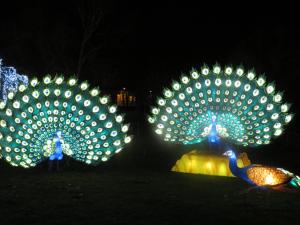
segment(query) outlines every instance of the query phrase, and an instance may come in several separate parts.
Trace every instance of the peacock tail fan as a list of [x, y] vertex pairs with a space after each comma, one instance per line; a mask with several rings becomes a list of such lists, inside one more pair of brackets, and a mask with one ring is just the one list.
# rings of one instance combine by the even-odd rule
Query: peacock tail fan
[[121, 151], [125, 144], [131, 142], [131, 136], [127, 136], [127, 132], [129, 128], [128, 124], [123, 125], [123, 115], [116, 115], [117, 106], [109, 104], [109, 98], [106, 96], [99, 97], [100, 92], [98, 88], [90, 89], [87, 81], [79, 84], [76, 78], [71, 78], [65, 82], [63, 76], [58, 76], [53, 79], [48, 75], [40, 82], [35, 78], [30, 81], [28, 87], [24, 85], [20, 85], [16, 93], [9, 92], [7, 104], [0, 102], [0, 152], [2, 157], [13, 166], [32, 167], [45, 160], [55, 152], [55, 144], [59, 133], [60, 141], [60, 146], [64, 154], [83, 162], [96, 165], [102, 161], [106, 161], [113, 155]]
[[281, 135], [285, 125], [291, 121], [293, 114], [288, 113], [291, 104], [283, 103], [283, 93], [275, 91], [275, 87], [273, 83], [267, 83], [264, 76], [256, 76], [254, 71], [245, 72], [242, 67], [235, 69], [228, 66], [223, 69], [218, 65], [214, 65], [212, 69], [204, 65], [200, 71], [192, 70], [189, 75], [183, 75], [179, 81], [174, 81], [171, 87], [164, 89], [163, 93], [163, 97], [159, 97], [157, 101], [157, 106], [152, 108], [152, 113], [147, 119], [154, 127], [156, 133], [162, 137], [165, 141], [187, 144], [192, 144], [199, 143], [208, 138], [212, 131], [212, 123], [214, 120], [216, 124], [215, 128], [217, 136], [235, 144], [253, 147], [270, 143], [272, 137]]

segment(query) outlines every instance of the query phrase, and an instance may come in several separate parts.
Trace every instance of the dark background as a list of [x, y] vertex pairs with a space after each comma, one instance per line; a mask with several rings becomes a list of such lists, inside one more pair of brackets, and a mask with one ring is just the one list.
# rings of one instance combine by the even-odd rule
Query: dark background
[[[282, 154], [289, 156], [298, 154], [297, 140], [300, 136], [298, 115], [299, 109], [299, 62], [300, 58], [299, 25], [296, 14], [275, 13], [270, 15], [253, 10], [226, 8], [218, 3], [208, 7], [204, 5], [200, 6], [167, 4], [162, 6], [122, 3], [114, 1], [29, 1], [24, 2], [12, 1], [1, 5], [0, 22], [0, 55], [4, 60], [4, 65], [14, 65], [19, 72], [31, 76], [41, 77], [48, 74], [78, 75], [80, 80], [87, 80], [95, 86], [99, 86], [103, 93], [114, 96], [120, 90], [125, 87], [138, 98], [136, 107], [119, 109], [126, 113], [127, 122], [130, 122], [135, 139], [117, 159], [107, 164], [127, 163], [134, 166], [138, 163], [144, 165], [163, 166], [163, 169], [169, 168], [182, 153], [195, 147], [174, 146], [157, 139], [146, 121], [150, 106], [161, 93], [162, 89], [183, 73], [188, 73], [191, 68], [200, 68], [204, 63], [211, 65], [217, 62], [224, 66], [229, 64], [234, 66], [243, 65], [246, 70], [254, 68], [258, 74], [265, 73], [269, 82], [275, 81], [277, 90], [284, 91], [284, 98], [288, 103], [293, 103], [292, 110], [296, 115], [293, 121], [286, 128], [285, 133], [269, 145], [250, 151], [258, 161], [264, 159], [269, 163], [276, 163], [290, 166], [294, 163], [283, 159]], [[201, 148], [208, 148], [204, 144]]]

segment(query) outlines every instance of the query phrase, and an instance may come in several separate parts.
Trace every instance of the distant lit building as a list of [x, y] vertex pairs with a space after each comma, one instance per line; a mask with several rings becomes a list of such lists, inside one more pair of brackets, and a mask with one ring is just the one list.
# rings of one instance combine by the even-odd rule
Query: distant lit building
[[123, 88], [117, 95], [117, 105], [120, 106], [135, 106], [136, 104], [136, 96], [130, 94], [126, 88]]

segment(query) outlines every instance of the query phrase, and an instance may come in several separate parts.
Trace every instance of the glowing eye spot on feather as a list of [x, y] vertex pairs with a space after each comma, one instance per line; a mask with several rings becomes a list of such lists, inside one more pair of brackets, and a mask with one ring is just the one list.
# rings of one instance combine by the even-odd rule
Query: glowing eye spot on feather
[[265, 79], [261, 77], [257, 80], [257, 84], [260, 86], [263, 86], [265, 83]]
[[211, 82], [209, 79], [206, 79], [205, 82], [205, 84], [207, 87], [210, 86]]
[[201, 83], [200, 82], [196, 82], [195, 85], [196, 89], [201, 89]]
[[104, 114], [100, 114], [99, 119], [101, 120], [105, 120], [106, 119], [106, 115]]
[[75, 101], [78, 102], [82, 100], [82, 96], [79, 94], [78, 93], [75, 97]]
[[104, 156], [104, 157], [101, 158], [102, 161], [107, 161], [108, 159], [108, 158]]
[[181, 79], [182, 83], [187, 84], [189, 82], [189, 78], [185, 76], [184, 75]]
[[172, 97], [172, 92], [168, 89], [167, 88], [164, 92], [165, 97], [168, 98]]
[[131, 142], [132, 138], [130, 136], [126, 136], [128, 137], [125, 137], [124, 141], [126, 144]]
[[157, 127], [161, 129], [165, 128], [164, 127], [164, 125], [162, 124], [157, 124]]
[[225, 81], [225, 85], [228, 87], [230, 87], [232, 85], [232, 81], [228, 79], [228, 80]]
[[159, 113], [159, 109], [157, 108], [153, 108], [152, 111], [153, 114], [156, 115]]
[[164, 122], [168, 120], [168, 117], [164, 115], [162, 116], [161, 117], [162, 121], [164, 121]]
[[265, 103], [267, 102], [267, 97], [266, 96], [262, 96], [260, 99], [260, 103], [264, 104]]
[[123, 117], [121, 115], [117, 115], [119, 116], [116, 116], [116, 122], [121, 123], [123, 121]]
[[[171, 107], [168, 107], [166, 108], [167, 113], [169, 113], [169, 114], [172, 113], [172, 108]], [[172, 105], [174, 104], [171, 102]], [[172, 100], [173, 101], [173, 100]], [[177, 102], [177, 101], [176, 102]], [[177, 105], [177, 104], [176, 104]]]
[[288, 105], [287, 104], [283, 104], [282, 106], [281, 104], [281, 112], [287, 112], [288, 110]]
[[98, 95], [99, 95], [99, 90], [98, 89], [95, 89], [91, 90], [91, 95], [94, 97]]
[[128, 125], [123, 125], [121, 129], [122, 132], [125, 133], [128, 131], [129, 127]]
[[80, 86], [81, 90], [86, 90], [88, 87], [88, 83], [87, 82], [83, 82]]
[[266, 90], [268, 94], [269, 94], [273, 93], [275, 89], [274, 86], [270, 85], [268, 86], [267, 86]]
[[3, 101], [0, 101], [0, 109], [4, 109], [6, 105]]
[[238, 68], [236, 72], [236, 73], [238, 76], [242, 76], [244, 74], [244, 70], [240, 68]]
[[259, 90], [257, 89], [256, 88], [253, 92], [253, 96], [258, 96], [259, 94]]
[[274, 133], [275, 136], [280, 136], [282, 133], [282, 129], [277, 129]]
[[102, 104], [107, 104], [108, 102], [108, 97], [104, 97], [100, 98], [101, 105]]
[[32, 87], [34, 87], [38, 84], [38, 80], [35, 78], [33, 79], [32, 79], [30, 83]]
[[292, 115], [289, 115], [285, 116], [285, 122], [288, 123], [292, 120]]
[[113, 124], [111, 122], [107, 122], [105, 125], [106, 128], [111, 128]]
[[190, 94], [193, 92], [192, 88], [191, 87], [187, 87], [186, 90], [187, 93]]
[[222, 83], [221, 79], [217, 78], [215, 81], [215, 85], [218, 86], [220, 86]]
[[91, 102], [90, 100], [85, 100], [84, 103], [85, 108], [86, 107], [90, 106]]
[[244, 89], [246, 92], [250, 90], [251, 89], [251, 85], [250, 84], [246, 84], [244, 87]]
[[215, 66], [213, 69], [213, 73], [218, 74], [221, 72], [221, 68], [219, 66]]
[[94, 106], [92, 110], [94, 113], [100, 112], [99, 111], [99, 107], [98, 106]]
[[230, 75], [232, 72], [232, 68], [231, 67], [227, 67], [225, 70], [225, 74]]
[[55, 89], [54, 92], [55, 96], [60, 96], [61, 92], [60, 89]]
[[15, 109], [19, 109], [20, 107], [20, 102], [18, 101], [14, 101], [13, 106]]
[[117, 141], [114, 141], [113, 145], [115, 146], [119, 146], [121, 143], [121, 141], [119, 140], [115, 140]]
[[31, 107], [28, 107], [28, 112], [33, 113], [34, 110], [33, 107], [29, 106]]
[[154, 118], [149, 116], [148, 119], [149, 124], [150, 123], [154, 123], [155, 121], [155, 119]]
[[26, 90], [26, 86], [23, 84], [21, 84], [18, 88], [18, 89], [20, 92], [24, 92]]
[[241, 82], [238, 80], [234, 82], [234, 86], [237, 88], [241, 86]]
[[156, 129], [155, 132], [160, 135], [162, 134], [162, 130], [160, 129]]
[[194, 70], [191, 74], [192, 78], [194, 79], [198, 79], [199, 78], [199, 74], [195, 71]]
[[72, 94], [73, 93], [69, 90], [67, 90], [67, 92], [66, 90], [64, 94], [66, 98], [70, 98]]
[[279, 94], [277, 94], [275, 95], [273, 101], [274, 99], [274, 102], [278, 103], [282, 100], [282, 96]]
[[43, 80], [44, 84], [50, 84], [51, 82], [51, 77], [50, 76], [46, 76]]
[[68, 83], [70, 86], [74, 86], [77, 82], [77, 80], [73, 78], [71, 78], [68, 82]]
[[185, 99], [185, 95], [182, 93], [179, 94], [179, 99], [184, 100]]
[[278, 113], [274, 113], [273, 115], [272, 113], [271, 119], [276, 120], [278, 119], [279, 115]]
[[255, 74], [253, 72], [249, 72], [247, 75], [247, 77], [249, 80], [253, 80], [255, 78]]
[[205, 67], [205, 69], [204, 67], [201, 71], [202, 74], [206, 76], [207, 75], [209, 74], [209, 69]]
[[172, 88], [177, 91], [178, 90], [180, 89], [180, 84], [178, 82], [174, 82], [176, 83], [173, 83]]
[[10, 142], [12, 141], [12, 137], [11, 136], [7, 136], [6, 139], [9, 143]]
[[166, 101], [164, 99], [160, 98], [159, 100], [158, 98], [158, 105], [163, 106], [165, 105]]
[[275, 123], [274, 126], [274, 128], [277, 129], [281, 127], [281, 123], [277, 122], [279, 123]]
[[270, 103], [268, 104], [267, 105], [267, 110], [270, 111], [274, 108], [274, 105]]
[[39, 96], [39, 92], [37, 91], [33, 91], [32, 94], [32, 95], [36, 100]]
[[113, 106], [109, 107], [109, 112], [111, 113], [115, 113], [117, 109], [117, 107], [116, 106]]
[[14, 92], [9, 92], [7, 96], [9, 100], [10, 98], [10, 100], [13, 99], [14, 95]]
[[58, 85], [62, 84], [63, 80], [63, 77], [58, 77], [55, 79], [55, 83]]

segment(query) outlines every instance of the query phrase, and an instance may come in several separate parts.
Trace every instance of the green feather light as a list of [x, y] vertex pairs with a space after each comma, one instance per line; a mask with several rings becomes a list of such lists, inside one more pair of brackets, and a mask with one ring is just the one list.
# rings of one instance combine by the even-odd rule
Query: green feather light
[[246, 146], [257, 146], [270, 143], [272, 137], [281, 135], [285, 125], [291, 121], [293, 114], [287, 113], [291, 105], [282, 102], [282, 93], [275, 91], [274, 83], [267, 84], [264, 76], [256, 76], [254, 71], [245, 72], [243, 68], [239, 68], [235, 69], [229, 66], [222, 69], [219, 65], [215, 65], [212, 69], [204, 65], [200, 71], [192, 70], [189, 76], [183, 75], [180, 80], [173, 82], [172, 86], [164, 90], [163, 97], [158, 98], [157, 102], [157, 106], [152, 108], [152, 114], [148, 117], [148, 121], [153, 125], [156, 133], [166, 141], [187, 144], [199, 143], [206, 139], [211, 131], [212, 117], [216, 118], [217, 123], [216, 127], [218, 136], [236, 144]]
[[113, 155], [121, 151], [125, 144], [131, 142], [131, 136], [127, 136], [129, 125], [123, 123], [123, 115], [116, 115], [117, 106], [108, 104], [109, 98], [106, 96], [99, 97], [100, 91], [96, 88], [90, 90], [88, 82], [78, 83], [77, 78], [71, 78], [65, 82], [63, 76], [58, 76], [53, 79], [49, 76], [45, 76], [40, 83], [37, 78], [32, 79], [27, 87], [20, 85], [16, 94], [12, 93], [7, 94], [9, 99], [6, 104], [0, 103], [1, 112], [0, 117], [0, 136], [1, 156], [13, 166], [32, 167], [45, 160], [53, 153], [55, 148], [52, 138], [57, 131], [61, 131], [63, 138], [62, 147], [63, 153], [77, 160], [90, 164], [97, 164], [108, 159]]

